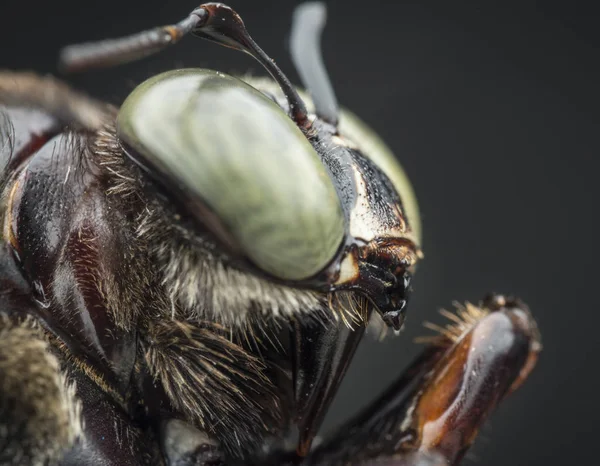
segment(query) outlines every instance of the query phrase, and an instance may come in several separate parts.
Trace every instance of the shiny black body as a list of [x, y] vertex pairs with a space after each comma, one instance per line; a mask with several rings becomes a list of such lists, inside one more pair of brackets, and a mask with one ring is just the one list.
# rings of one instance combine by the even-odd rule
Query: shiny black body
[[[4, 137], [2, 154], [2, 183], [4, 187], [19, 177], [13, 195], [18, 206], [9, 214], [13, 216], [14, 238], [18, 238], [18, 243], [3, 243], [3, 262], [2, 271], [3, 295], [8, 303], [1, 310], [17, 320], [32, 314], [48, 331], [49, 337], [61, 342], [54, 351], [69, 353], [71, 373], [78, 386], [87, 428], [97, 433], [84, 452], [73, 452], [73, 462], [67, 460], [65, 464], [93, 464], [100, 458], [118, 453], [120, 457], [130, 449], [119, 446], [112, 427], [115, 422], [121, 423], [124, 438], [137, 438], [141, 435], [123, 416], [127, 395], [131, 389], [133, 367], [137, 352], [138, 336], [135, 328], [127, 331], [118, 328], [109, 317], [104, 299], [95, 283], [97, 274], [131, 274], [134, 264], [127, 265], [126, 255], [131, 240], [122, 209], [114, 208], [105, 199], [106, 180], [90, 165], [85, 153], [90, 150], [88, 134], [66, 133], [59, 121], [37, 111], [2, 107], [4, 122], [0, 130]], [[149, 455], [152, 450], [132, 442], [131, 456]], [[93, 368], [93, 373], [86, 376], [74, 367]], [[105, 441], [93, 442], [101, 437]]]
[[[64, 361], [63, 370], [77, 385], [88, 441], [72, 451], [61, 464], [90, 464], [100, 461], [120, 461], [114, 464], [159, 464], [161, 430], [166, 419], [181, 417], [147, 367], [142, 354], [157, 340], [148, 311], [166, 303], [168, 292], [155, 274], [146, 239], [136, 234], [137, 218], [153, 201], [144, 197], [144, 188], [132, 196], [107, 195], [120, 180], [106, 165], [98, 140], [112, 137], [110, 131], [92, 132], [77, 120], [66, 127], [60, 119], [45, 110], [43, 101], [37, 110], [10, 105], [0, 106], [2, 118], [2, 185], [5, 191], [5, 229], [3, 277], [3, 295], [8, 301], [2, 311], [18, 321], [29, 315], [40, 322], [58, 358]], [[261, 452], [260, 442], [272, 435], [276, 439], [273, 448], [277, 449], [290, 422], [297, 423], [308, 446], [322, 420], [364, 332], [364, 324], [350, 328], [330, 317], [317, 316], [304, 322], [298, 320], [289, 327], [278, 322], [261, 324], [267, 339], [250, 337], [244, 332], [214, 350], [231, 353], [233, 347], [248, 354], [259, 354], [268, 366], [265, 370], [267, 393], [258, 396], [242, 377], [238, 382], [248, 403], [246, 412], [238, 412], [229, 422], [221, 419], [213, 433], [226, 436], [218, 426], [235, 426], [245, 434], [244, 443], [235, 447], [235, 457]], [[146, 175], [118, 149], [118, 144], [113, 139], [116, 154], [134, 177], [143, 180]], [[114, 109], [99, 107], [109, 126]], [[261, 406], [252, 407], [253, 396]]]
[[[311, 309], [278, 317], [260, 309], [260, 299], [267, 300], [279, 289], [266, 287], [246, 320], [230, 324], [218, 315], [191, 313], [172, 292], [193, 273], [197, 254], [221, 271], [237, 263], [220, 250], [215, 231], [186, 222], [186, 210], [175, 200], [169, 182], [158, 185], [162, 173], [145, 166], [142, 154], [129, 153], [116, 124], [117, 109], [77, 93], [58, 81], [25, 73], [0, 72], [0, 173], [2, 234], [0, 256], [0, 336], [9, 342], [24, 327], [48, 356], [43, 360], [25, 351], [0, 348], [0, 379], [11, 382], [0, 389], [0, 464], [210, 466], [307, 465], [322, 466], [382, 464], [400, 466], [458, 464], [483, 421], [500, 400], [522, 382], [532, 368], [539, 352], [539, 335], [524, 303], [499, 296], [476, 307], [467, 304], [390, 390], [364, 412], [314, 448], [311, 444], [370, 320], [378, 312], [387, 325], [400, 330], [419, 249], [404, 214], [401, 197], [382, 170], [338, 134], [333, 116], [310, 115], [289, 81], [248, 35], [240, 18], [229, 7], [207, 3], [179, 23], [119, 42], [71, 50], [71, 65], [103, 60], [111, 64], [165, 47], [189, 32], [247, 52], [262, 62], [280, 86], [287, 102], [279, 102], [317, 151], [335, 182], [346, 219], [346, 237], [332, 263], [310, 280], [285, 284], [294, 299], [307, 298], [299, 293], [310, 290]], [[340, 273], [345, 258], [355, 265], [354, 275]], [[36, 389], [40, 381], [55, 387], [59, 395]], [[14, 352], [23, 358], [13, 366], [1, 364]], [[224, 280], [215, 284], [251, 300]], [[19, 410], [5, 408], [2, 399], [18, 400]], [[180, 269], [166, 281], [163, 271], [174, 264]], [[368, 240], [352, 234], [357, 225], [367, 232]], [[24, 365], [40, 377], [20, 377]], [[17, 427], [15, 431], [2, 429], [3, 423]], [[46, 408], [50, 415], [34, 421]], [[52, 369], [43, 378], [41, 367]], [[253, 275], [251, 267], [238, 272]], [[456, 413], [455, 406], [469, 406]]]
[[[160, 312], [169, 293], [152, 272], [156, 268], [148, 251], [152, 239], [135, 233], [139, 212], [152, 206], [141, 190], [133, 194], [117, 189], [124, 172], [114, 164], [117, 159], [144, 185], [144, 174], [122, 153], [110, 129], [114, 108], [92, 104], [107, 126], [93, 130], [75, 113], [68, 127], [49, 110], [51, 106], [41, 98], [38, 109], [16, 107], [14, 101], [1, 106], [3, 239], [0, 251], [0, 333], [33, 317], [67, 381], [75, 384], [74, 399], [83, 426], [77, 437], [50, 464], [79, 466], [88, 464], [197, 466], [306, 464], [320, 466], [385, 464], [399, 466], [458, 464], [482, 421], [505, 395], [519, 385], [533, 367], [539, 348], [537, 329], [523, 304], [500, 296], [482, 303], [482, 311], [461, 311], [452, 319], [457, 329], [447, 328], [382, 398], [314, 449], [309, 447], [364, 331], [365, 323], [346, 324], [331, 318], [294, 319], [288, 327], [271, 320], [257, 321], [253, 332], [232, 333], [210, 322], [186, 322]], [[455, 406], [473, 406], [451, 417], [457, 424], [440, 424], [441, 432], [432, 445], [422, 428], [438, 413], [452, 412]], [[206, 369], [197, 353], [229, 377], [223, 385], [212, 385], [192, 377]], [[208, 408], [189, 414], [175, 396], [199, 395]], [[3, 439], [4, 444], [20, 449], [24, 456], [35, 457], [20, 437]], [[293, 424], [300, 428], [298, 449], [291, 448], [288, 440]], [[55, 84], [49, 79], [36, 78], [33, 82], [38, 89]], [[0, 451], [0, 462], [13, 465], [14, 455]], [[180, 372], [188, 364], [199, 364], [193, 372]], [[174, 382], [181, 384], [182, 392], [172, 392]], [[0, 424], [7, 412], [0, 402]], [[24, 388], [36, 381], [29, 379], [19, 381]], [[31, 76], [21, 74], [23, 89]], [[61, 402], [48, 398], [49, 407]], [[33, 368], [40, 361], [26, 360]], [[183, 428], [172, 427], [183, 419]], [[458, 438], [450, 433], [463, 432]]]

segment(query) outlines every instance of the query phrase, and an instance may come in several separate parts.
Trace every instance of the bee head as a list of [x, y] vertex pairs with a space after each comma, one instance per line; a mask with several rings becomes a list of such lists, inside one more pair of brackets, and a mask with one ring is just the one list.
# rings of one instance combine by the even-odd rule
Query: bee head
[[[302, 97], [269, 57], [251, 39], [238, 15], [225, 5], [208, 4], [195, 11], [199, 19], [191, 33], [252, 54], [270, 73], [276, 82], [250, 79], [245, 81], [219, 72], [198, 69], [176, 70], [153, 77], [134, 90], [121, 107], [117, 121], [117, 136], [122, 149], [148, 174], [166, 202], [174, 205], [187, 237], [208, 238], [225, 269], [248, 274], [285, 296], [287, 288], [318, 298], [339, 291], [353, 290], [367, 297], [390, 326], [401, 328], [414, 266], [420, 254], [418, 212], [410, 184], [394, 156], [368, 128], [345, 110], [340, 112], [320, 60], [318, 49], [318, 30], [300, 32], [324, 19], [322, 10], [312, 4], [300, 9], [292, 37], [292, 55], [312, 97]], [[256, 306], [266, 308], [258, 297]]]

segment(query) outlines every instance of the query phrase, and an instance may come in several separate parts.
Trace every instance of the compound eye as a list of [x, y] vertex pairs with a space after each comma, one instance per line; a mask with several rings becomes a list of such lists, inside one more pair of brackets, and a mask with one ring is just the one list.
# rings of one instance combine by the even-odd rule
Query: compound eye
[[334, 185], [318, 155], [304, 135], [279, 106], [252, 87], [237, 79], [220, 73], [197, 69], [168, 72], [152, 78], [138, 87], [123, 104], [118, 119], [118, 134], [124, 150], [166, 188], [168, 197], [183, 203], [185, 213], [268, 274], [283, 280], [302, 280], [317, 274], [333, 259], [344, 237], [344, 218]]

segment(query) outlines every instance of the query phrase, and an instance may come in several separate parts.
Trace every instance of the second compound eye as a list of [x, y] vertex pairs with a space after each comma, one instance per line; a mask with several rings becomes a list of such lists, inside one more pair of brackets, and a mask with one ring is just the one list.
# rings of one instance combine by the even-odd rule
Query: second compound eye
[[326, 169], [317, 153], [305, 136], [279, 106], [256, 89], [237, 79], [212, 71], [193, 69], [166, 73], [151, 79], [137, 88], [123, 104], [118, 119], [118, 133], [121, 144], [131, 158], [146, 169], [154, 180], [161, 184], [171, 200], [178, 203], [183, 213], [211, 232], [232, 251], [246, 258], [262, 271], [278, 279], [294, 281], [309, 278], [322, 270], [332, 261], [344, 237], [344, 218], [337, 193]]

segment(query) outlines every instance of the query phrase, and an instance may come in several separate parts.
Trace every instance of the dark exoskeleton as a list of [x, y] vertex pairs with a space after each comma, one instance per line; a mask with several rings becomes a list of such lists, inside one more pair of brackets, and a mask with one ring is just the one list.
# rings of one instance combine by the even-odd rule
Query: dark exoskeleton
[[234, 77], [206, 70], [177, 70], [154, 77], [134, 90], [119, 110], [77, 92], [53, 78], [0, 70], [0, 140], [2, 241], [0, 245], [0, 465], [360, 465], [414, 466], [458, 464], [490, 412], [529, 375], [540, 349], [538, 330], [524, 303], [497, 294], [442, 314], [449, 319], [395, 384], [363, 412], [313, 446], [313, 440], [368, 324], [401, 329], [416, 263], [421, 257], [419, 215], [408, 179], [382, 142], [352, 114], [339, 110], [320, 61], [318, 40], [324, 17], [321, 4], [308, 4], [298, 9], [292, 39], [293, 58], [312, 98], [302, 96], [248, 35], [239, 16], [223, 4], [205, 4], [177, 24], [119, 40], [67, 48], [62, 65], [72, 70], [119, 63], [162, 49], [189, 33], [247, 52], [262, 62], [275, 80]]

